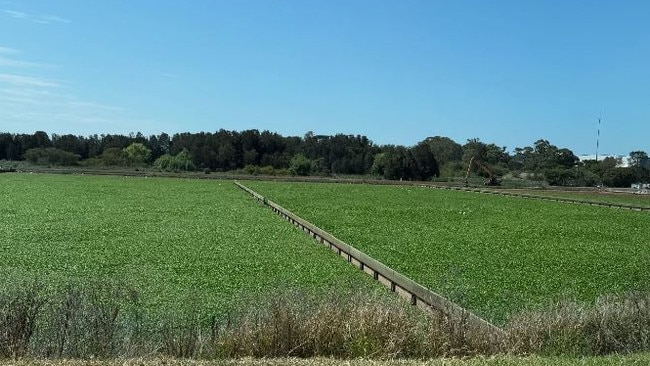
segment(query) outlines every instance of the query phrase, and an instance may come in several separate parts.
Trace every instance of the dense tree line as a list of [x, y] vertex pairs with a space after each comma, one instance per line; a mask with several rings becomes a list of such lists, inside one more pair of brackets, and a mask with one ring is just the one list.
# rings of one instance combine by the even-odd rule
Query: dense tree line
[[[223, 130], [213, 132], [165, 134], [146, 136], [140, 133], [125, 135], [96, 135], [84, 136], [49, 134], [41, 131], [30, 134], [0, 133], [0, 160], [16, 161], [25, 160], [38, 165], [73, 165], [123, 167], [140, 167], [149, 166], [162, 170], [242, 171], [251, 174], [334, 175], [371, 175], [400, 180], [429, 180], [433, 178], [465, 176], [471, 158], [489, 167], [495, 176], [543, 180], [553, 185], [591, 186], [601, 184], [609, 186], [627, 186], [636, 182], [648, 182], [650, 178], [650, 160], [644, 151], [630, 152], [631, 167], [620, 167], [620, 161], [609, 157], [600, 161], [580, 162], [571, 150], [558, 147], [543, 139], [536, 141], [532, 146], [518, 147], [509, 154], [506, 148], [474, 138], [462, 145], [446, 137], [430, 137], [411, 147], [389, 145], [377, 146], [365, 136], [337, 134], [333, 136], [315, 135], [310, 131], [304, 137], [290, 136], [286, 137], [269, 131], [247, 130], [239, 132]], [[488, 175], [485, 170], [473, 165], [470, 170], [471, 175]]]

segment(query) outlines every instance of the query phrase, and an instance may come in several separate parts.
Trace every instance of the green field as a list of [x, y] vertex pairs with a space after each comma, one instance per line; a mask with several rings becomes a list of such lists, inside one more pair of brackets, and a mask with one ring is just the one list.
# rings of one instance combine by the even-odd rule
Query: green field
[[0, 273], [5, 280], [36, 279], [49, 285], [94, 282], [120, 283], [138, 290], [149, 309], [156, 311], [168, 311], [181, 307], [189, 300], [198, 302], [205, 311], [219, 312], [241, 303], [241, 299], [267, 295], [279, 289], [324, 290], [335, 286], [351, 289], [367, 289], [376, 288], [371, 280], [331, 254], [254, 202], [230, 182], [200, 180], [20, 174], [2, 174], [0, 178], [2, 204], [0, 208]]
[[[605, 301], [597, 307], [564, 306], [582, 319], [577, 323], [557, 322], [552, 311], [544, 310], [539, 318], [518, 317], [498, 344], [466, 329], [454, 319], [427, 317], [377, 284], [372, 279], [290, 225], [228, 181], [190, 179], [68, 175], [5, 174], [0, 177], [3, 204], [0, 208], [0, 276], [0, 357], [124, 358], [151, 355], [207, 359], [237, 357], [333, 356], [342, 358], [431, 357], [493, 353], [583, 355], [647, 350], [646, 313], [629, 308], [642, 302]], [[423, 188], [329, 184], [255, 183], [251, 186], [385, 263], [494, 321], [506, 320], [508, 313], [558, 298], [592, 299], [600, 294], [646, 288], [648, 216], [644, 213]], [[627, 332], [611, 327], [591, 326], [592, 322], [623, 325]], [[626, 313], [625, 323], [620, 323], [618, 313]], [[650, 305], [650, 297], [637, 298]], [[139, 296], [121, 289], [135, 289]], [[29, 285], [34, 280], [46, 287]]]
[[650, 217], [647, 213], [480, 194], [413, 187], [293, 183], [245, 182], [249, 187], [409, 277], [496, 322], [503, 323], [511, 313], [563, 299], [594, 300], [598, 295], [650, 289], [650, 252], [647, 248], [650, 239]]

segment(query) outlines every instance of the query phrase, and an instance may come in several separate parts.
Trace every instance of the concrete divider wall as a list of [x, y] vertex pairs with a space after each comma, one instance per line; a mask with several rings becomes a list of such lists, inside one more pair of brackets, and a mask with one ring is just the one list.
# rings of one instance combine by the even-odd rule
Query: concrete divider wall
[[346, 259], [346, 260], [385, 285], [395, 292], [408, 299], [412, 305], [417, 306], [427, 311], [438, 312], [456, 319], [461, 319], [471, 326], [486, 330], [496, 335], [500, 335], [503, 331], [498, 327], [483, 319], [398, 272], [342, 241], [311, 223], [303, 219], [276, 203], [266, 198], [238, 182], [234, 182], [237, 186], [251, 195], [254, 199], [267, 206], [274, 212], [293, 224], [315, 239]]

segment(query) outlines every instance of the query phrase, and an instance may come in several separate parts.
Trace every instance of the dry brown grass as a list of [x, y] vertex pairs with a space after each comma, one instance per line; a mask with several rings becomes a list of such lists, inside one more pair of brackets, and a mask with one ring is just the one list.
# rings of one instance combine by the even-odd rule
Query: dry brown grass
[[184, 359], [223, 360], [251, 357], [258, 359], [296, 357], [300, 358], [329, 357], [352, 360], [359, 358], [381, 360], [489, 356], [499, 354], [521, 355], [525, 354], [585, 356], [650, 351], [650, 294], [640, 293], [604, 297], [591, 305], [574, 302], [564, 302], [543, 310], [526, 312], [513, 317], [501, 337], [484, 329], [471, 327], [462, 316], [451, 318], [441, 315], [428, 315], [384, 293], [363, 297], [359, 295], [335, 293], [317, 296], [298, 291], [284, 291], [264, 299], [254, 299], [239, 312], [223, 316], [202, 317], [198, 304], [190, 308], [181, 316], [153, 318], [141, 309], [136, 291], [105, 284], [97, 284], [84, 287], [69, 287], [53, 294], [37, 284], [4, 290], [0, 295], [0, 359], [14, 360], [26, 357], [38, 359], [130, 359], [134, 357], [164, 356]]
[[524, 312], [512, 318], [507, 329], [510, 341], [508, 348], [510, 352], [521, 353], [568, 355], [600, 355], [616, 353], [630, 353], [650, 350], [650, 293], [628, 293], [624, 295], [600, 297], [593, 305], [575, 302], [563, 302], [544, 310]]
[[[199, 327], [193, 327], [194, 333], [168, 340], [164, 352], [175, 357], [222, 358], [245, 357], [332, 357], [349, 359], [359, 357], [380, 359], [395, 358], [415, 358], [493, 354], [498, 349], [481, 334], [474, 332], [463, 323], [463, 319], [452, 320], [444, 316], [428, 316], [402, 302], [388, 299], [384, 296], [364, 297], [353, 295], [332, 294], [325, 297], [312, 298], [296, 292], [287, 292], [266, 302], [258, 303], [247, 311], [212, 324], [209, 333]], [[194, 350], [192, 354], [177, 352], [182, 350]], [[193, 344], [188, 347], [187, 340], [192, 340]]]
[[434, 366], [477, 366], [481, 365], [494, 366], [566, 366], [573, 365], [596, 366], [635, 365], [650, 365], [650, 354], [635, 354], [637, 355], [579, 358], [517, 357], [507, 356], [464, 358], [449, 358], [422, 360], [379, 360], [365, 359], [339, 360], [331, 358], [311, 358], [307, 359], [295, 358], [284, 358], [264, 359], [248, 358], [206, 361], [168, 358], [162, 358], [106, 360], [37, 360], [24, 359], [3, 363], [8, 365], [25, 366], [31, 365], [38, 366], [152, 366], [156, 365], [179, 366], [317, 366], [413, 366], [421, 365]]

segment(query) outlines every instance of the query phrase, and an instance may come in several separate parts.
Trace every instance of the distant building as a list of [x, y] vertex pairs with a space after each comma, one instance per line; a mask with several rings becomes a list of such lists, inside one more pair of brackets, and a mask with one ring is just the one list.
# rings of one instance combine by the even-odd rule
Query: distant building
[[[616, 167], [629, 167], [630, 165], [629, 156], [621, 155], [611, 155], [603, 154], [605, 155], [598, 154], [598, 161], [602, 161], [606, 158], [613, 158], [617, 160]], [[592, 154], [590, 155], [582, 155], [578, 156], [579, 160], [582, 162], [590, 160], [596, 160], [596, 154]]]

